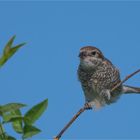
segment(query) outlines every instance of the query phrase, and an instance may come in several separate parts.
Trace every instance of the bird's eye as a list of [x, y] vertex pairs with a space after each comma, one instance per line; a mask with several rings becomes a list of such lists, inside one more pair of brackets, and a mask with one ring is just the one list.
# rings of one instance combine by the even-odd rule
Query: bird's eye
[[94, 51], [90, 53], [93, 55], [96, 55], [96, 51]]

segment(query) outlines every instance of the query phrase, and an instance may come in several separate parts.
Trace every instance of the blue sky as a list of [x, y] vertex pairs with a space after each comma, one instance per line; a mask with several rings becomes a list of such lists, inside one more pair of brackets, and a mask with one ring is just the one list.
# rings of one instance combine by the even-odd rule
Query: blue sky
[[[120, 69], [122, 78], [134, 71], [140, 68], [140, 2], [115, 2], [107, 1], [73, 2], [68, 1], [38, 2], [13, 2], [0, 2], [0, 50], [1, 50], [10, 37], [16, 34], [17, 36], [15, 43], [27, 42], [27, 45], [21, 49], [18, 53], [11, 58], [1, 70], [0, 74], [1, 104], [5, 104], [11, 102], [21, 102], [26, 104], [30, 107], [46, 98], [50, 99], [48, 109], [36, 124], [40, 128], [41, 128], [43, 132], [31, 139], [45, 139], [54, 137], [70, 119], [84, 104], [84, 96], [78, 80], [76, 72], [79, 63], [78, 56], [79, 49], [83, 46], [88, 45], [93, 45], [101, 49], [105, 56], [109, 59]], [[83, 113], [75, 123], [66, 132], [63, 137], [65, 139], [133, 139], [140, 138], [139, 129], [140, 131], [140, 95], [123, 95], [119, 101], [96, 112], [90, 111]], [[136, 86], [140, 86], [140, 76], [138, 75], [129, 80], [127, 84]], [[9, 133], [19, 138], [19, 135], [16, 135], [8, 125], [7, 127]]]

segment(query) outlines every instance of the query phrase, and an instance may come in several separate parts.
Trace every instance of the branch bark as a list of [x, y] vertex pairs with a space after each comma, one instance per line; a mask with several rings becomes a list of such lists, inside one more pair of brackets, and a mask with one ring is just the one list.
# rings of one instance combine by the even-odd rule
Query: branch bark
[[[81, 108], [72, 118], [65, 126], [54, 139], [55, 140], [59, 140], [64, 133], [71, 125], [86, 109], [85, 106]], [[132, 73], [127, 76], [119, 83], [111, 89], [111, 93], [112, 92], [116, 89], [122, 84], [128, 80], [129, 79], [136, 74], [140, 72], [140, 69], [138, 69], [138, 70]]]

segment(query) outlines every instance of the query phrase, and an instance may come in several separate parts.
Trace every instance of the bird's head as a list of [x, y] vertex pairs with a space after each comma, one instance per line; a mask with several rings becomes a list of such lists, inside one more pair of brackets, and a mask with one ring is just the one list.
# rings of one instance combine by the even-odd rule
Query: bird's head
[[96, 69], [102, 62], [104, 58], [104, 57], [101, 51], [97, 48], [93, 46], [84, 46], [86, 47], [82, 47], [80, 50], [79, 56], [80, 58], [80, 65], [83, 67], [81, 68], [88, 69]]

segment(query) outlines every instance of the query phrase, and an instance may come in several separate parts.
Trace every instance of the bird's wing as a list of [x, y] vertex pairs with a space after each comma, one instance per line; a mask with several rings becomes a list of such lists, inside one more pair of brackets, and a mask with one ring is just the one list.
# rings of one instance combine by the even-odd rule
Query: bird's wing
[[110, 85], [110, 89], [111, 89], [119, 83], [121, 82], [119, 70], [116, 68], [113, 70], [113, 72]]

